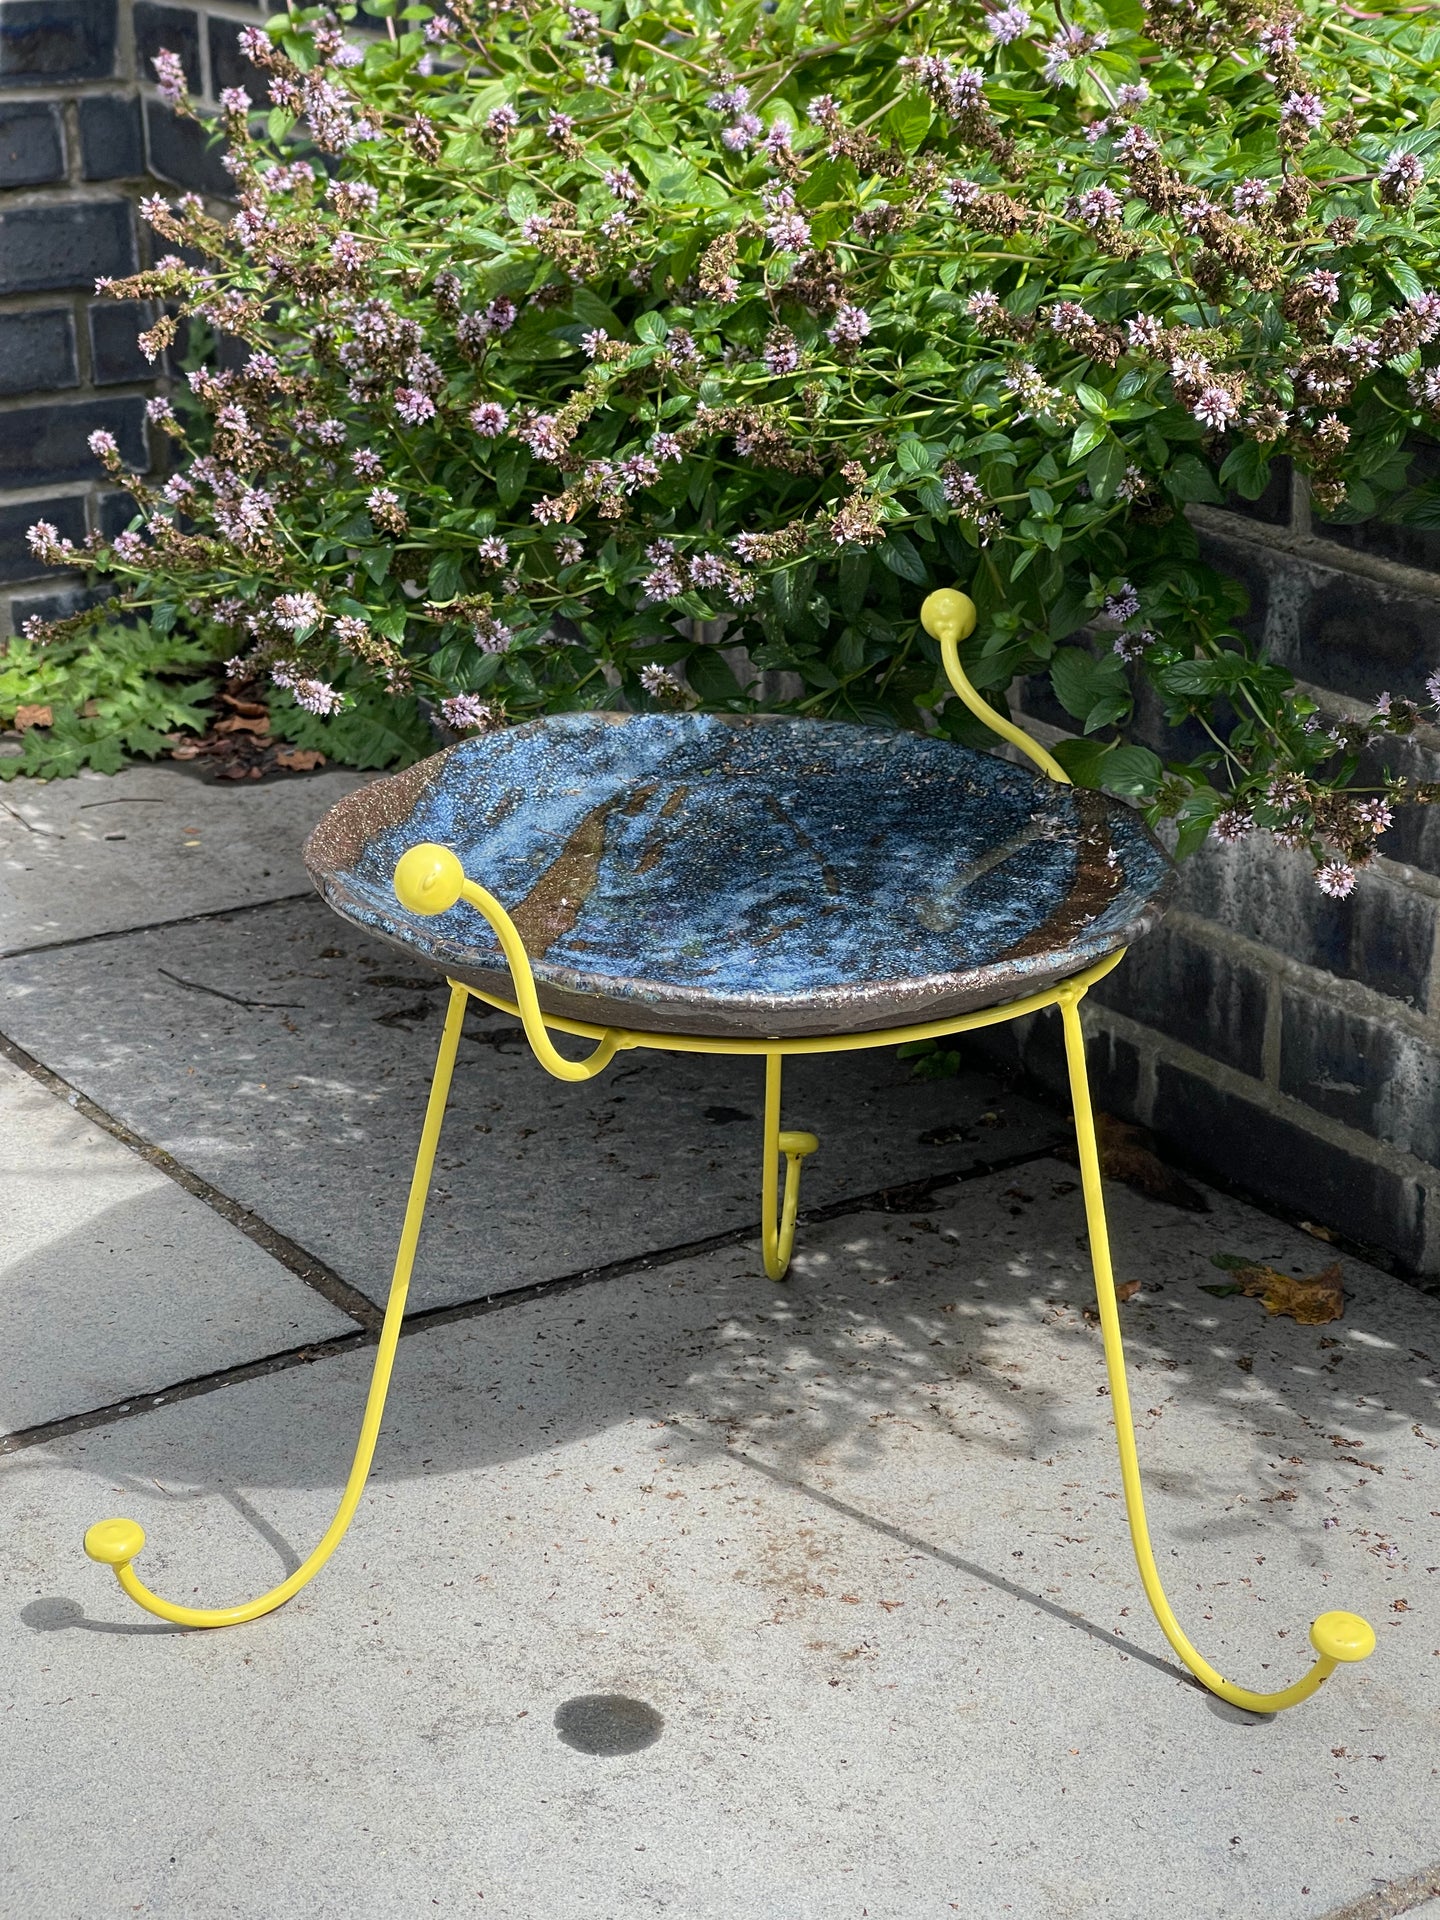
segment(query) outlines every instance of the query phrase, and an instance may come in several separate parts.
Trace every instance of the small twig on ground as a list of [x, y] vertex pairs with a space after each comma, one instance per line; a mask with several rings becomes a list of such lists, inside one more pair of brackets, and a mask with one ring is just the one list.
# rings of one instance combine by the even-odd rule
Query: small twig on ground
[[164, 977], [185, 988], [206, 994], [247, 1009], [265, 1009], [269, 1010], [296, 1009], [302, 1007], [304, 1003], [276, 1003], [247, 999], [204, 984], [189, 981], [160, 966], [157, 970]]
[[47, 825], [42, 826], [29, 821], [16, 809], [0, 799], [0, 806], [30, 832], [44, 836], [61, 838], [65, 836]]

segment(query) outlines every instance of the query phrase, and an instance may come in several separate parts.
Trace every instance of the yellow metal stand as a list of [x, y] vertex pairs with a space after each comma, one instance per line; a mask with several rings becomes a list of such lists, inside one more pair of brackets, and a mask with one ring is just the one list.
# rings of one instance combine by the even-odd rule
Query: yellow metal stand
[[[524, 942], [502, 903], [466, 875], [455, 853], [435, 844], [411, 848], [396, 865], [395, 891], [408, 911], [429, 916], [445, 912], [463, 898], [485, 916], [501, 944], [516, 995], [513, 1002], [453, 980], [375, 1364], [354, 1460], [336, 1514], [313, 1553], [285, 1581], [249, 1603], [210, 1609], [172, 1604], [149, 1591], [131, 1566], [146, 1541], [140, 1525], [126, 1518], [99, 1522], [85, 1534], [86, 1553], [113, 1568], [123, 1589], [145, 1610], [185, 1627], [233, 1626], [269, 1613], [306, 1585], [328, 1560], [351, 1522], [370, 1469], [390, 1379], [467, 1000], [472, 996], [519, 1019], [538, 1062], [554, 1076], [569, 1082], [586, 1081], [604, 1070], [616, 1053], [636, 1049], [763, 1056], [765, 1063], [762, 1190], [762, 1247], [765, 1271], [772, 1280], [783, 1280], [793, 1251], [802, 1163], [819, 1145], [815, 1135], [781, 1128], [782, 1073], [785, 1056], [858, 1050], [971, 1031], [1056, 1006], [1063, 1020], [1089, 1237], [1128, 1520], [1141, 1581], [1161, 1629], [1180, 1659], [1207, 1689], [1238, 1707], [1267, 1714], [1307, 1699], [1342, 1662], [1362, 1661], [1374, 1650], [1375, 1632], [1357, 1615], [1333, 1611], [1316, 1618], [1309, 1635], [1318, 1657], [1304, 1676], [1285, 1689], [1263, 1693], [1228, 1682], [1198, 1653], [1181, 1628], [1163, 1590], [1148, 1533], [1112, 1269], [1079, 1005], [1086, 991], [1124, 958], [1119, 952], [1065, 981], [1004, 1005], [903, 1028], [779, 1041], [689, 1036], [609, 1028], [543, 1014]], [[940, 645], [947, 675], [967, 707], [1056, 781], [1069, 782], [1059, 762], [981, 699], [964, 673], [957, 649], [974, 627], [975, 609], [966, 596], [946, 589], [927, 598], [920, 617]], [[552, 1031], [589, 1040], [594, 1048], [583, 1061], [571, 1061], [555, 1047]], [[778, 1174], [782, 1156], [787, 1165], [782, 1200]]]

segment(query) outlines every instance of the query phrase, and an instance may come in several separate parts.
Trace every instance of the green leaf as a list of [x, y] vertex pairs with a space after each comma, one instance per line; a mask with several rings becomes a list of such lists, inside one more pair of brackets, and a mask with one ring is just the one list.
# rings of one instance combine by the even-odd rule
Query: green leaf
[[902, 435], [896, 449], [897, 460], [902, 469], [911, 474], [932, 472], [936, 463], [934, 454], [920, 438], [913, 434]]
[[1103, 418], [1107, 412], [1108, 404], [1105, 394], [1084, 382], [1077, 384], [1075, 391], [1075, 397], [1084, 411], [1095, 416]]
[[1070, 464], [1076, 464], [1106, 440], [1107, 431], [1103, 424], [1089, 420], [1077, 427], [1073, 436], [1068, 456]]
[[1422, 296], [1425, 290], [1423, 283], [1413, 268], [1405, 261], [1393, 258], [1385, 260], [1384, 269], [1386, 275], [1404, 300], [1412, 301]]
[[896, 531], [888, 534], [878, 549], [879, 558], [887, 569], [902, 578], [918, 585], [926, 584], [928, 575], [924, 559], [911, 541], [904, 533]]
[[427, 594], [432, 601], [443, 603], [455, 598], [461, 585], [462, 555], [456, 550], [442, 550], [433, 557], [428, 575]]
[[1180, 456], [1164, 475], [1165, 485], [1174, 498], [1183, 502], [1223, 503], [1223, 497], [1208, 466], [1197, 454], [1187, 453]]
[[1100, 782], [1106, 789], [1122, 796], [1135, 797], [1150, 795], [1159, 787], [1164, 775], [1163, 765], [1155, 754], [1143, 746], [1130, 744], [1115, 746], [1105, 755]]
[[624, 329], [613, 308], [597, 296], [590, 288], [582, 286], [574, 289], [568, 302], [569, 312], [577, 327], [585, 331], [604, 330], [613, 338], [623, 333]]
[[497, 497], [506, 509], [514, 505], [524, 488], [531, 464], [530, 454], [523, 447], [511, 445], [502, 450], [495, 462], [495, 481]]
[[919, 147], [930, 127], [933, 117], [932, 110], [923, 94], [916, 89], [904, 92], [885, 117], [885, 126], [905, 152], [913, 152]]
[[1092, 739], [1071, 738], [1057, 741], [1050, 750], [1076, 785], [1097, 789], [1102, 784], [1101, 771], [1108, 751], [1104, 743]]
[[1226, 652], [1219, 659], [1207, 658], [1177, 661], [1156, 670], [1154, 676], [1157, 685], [1163, 693], [1184, 699], [1200, 699], [1231, 691], [1240, 685], [1251, 665], [1243, 656]]
[[687, 681], [703, 703], [710, 706], [718, 706], [742, 700], [743, 694], [733, 671], [720, 648], [715, 646], [699, 646], [688, 658], [685, 669]]
[[773, 602], [783, 624], [789, 629], [802, 621], [805, 615], [805, 607], [815, 575], [814, 563], [802, 564], [785, 568], [772, 575], [769, 582]]
[[869, 553], [862, 549], [847, 547], [841, 551], [837, 569], [838, 596], [840, 608], [847, 618], [853, 620], [858, 614], [863, 606], [871, 572], [871, 558]]
[[1270, 479], [1270, 453], [1257, 443], [1247, 441], [1235, 447], [1227, 456], [1221, 467], [1219, 478], [1222, 487], [1231, 487], [1245, 499], [1254, 500], [1264, 493]]
[[1212, 822], [1225, 803], [1220, 794], [1209, 788], [1202, 788], [1187, 796], [1176, 817], [1179, 830], [1175, 849], [1176, 857], [1184, 860], [1207, 840]]
[[668, 330], [661, 315], [651, 310], [639, 315], [634, 322], [634, 331], [638, 338], [651, 345], [659, 345], [667, 338]]
[[1080, 648], [1059, 648], [1051, 660], [1050, 675], [1055, 694], [1066, 711], [1081, 720], [1084, 732], [1090, 733], [1100, 726], [1123, 717], [1130, 710], [1131, 698], [1123, 664], [1113, 652], [1096, 657]]
[[1092, 453], [1086, 463], [1086, 477], [1093, 496], [1098, 501], [1103, 502], [1111, 499], [1124, 477], [1128, 464], [1127, 448], [1119, 441], [1112, 439]]

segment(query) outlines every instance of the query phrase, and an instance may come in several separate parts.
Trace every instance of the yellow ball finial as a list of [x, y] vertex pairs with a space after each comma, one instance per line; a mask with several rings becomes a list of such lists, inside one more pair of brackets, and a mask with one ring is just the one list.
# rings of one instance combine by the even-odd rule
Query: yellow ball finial
[[1347, 1611], [1330, 1611], [1316, 1618], [1310, 1631], [1310, 1639], [1317, 1652], [1339, 1662], [1357, 1662], [1366, 1659], [1375, 1650], [1376, 1638], [1374, 1630], [1362, 1617]]
[[124, 1518], [114, 1518], [91, 1525], [84, 1537], [84, 1549], [89, 1558], [99, 1563], [117, 1567], [128, 1565], [143, 1549], [146, 1536], [141, 1526], [132, 1520]]
[[920, 613], [921, 624], [931, 637], [942, 642], [951, 641], [958, 643], [973, 633], [977, 620], [977, 609], [969, 596], [955, 589], [940, 589], [930, 594], [923, 603]]
[[409, 911], [427, 917], [447, 912], [460, 898], [465, 879], [464, 869], [456, 855], [447, 848], [432, 843], [418, 845], [408, 850], [397, 863], [394, 875], [394, 890], [401, 904]]

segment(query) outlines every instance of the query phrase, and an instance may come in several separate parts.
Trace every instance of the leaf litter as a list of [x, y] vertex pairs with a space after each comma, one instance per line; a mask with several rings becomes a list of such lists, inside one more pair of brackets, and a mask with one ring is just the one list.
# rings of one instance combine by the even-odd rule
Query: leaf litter
[[1234, 1276], [1228, 1284], [1202, 1286], [1201, 1290], [1217, 1298], [1242, 1295], [1260, 1300], [1268, 1315], [1289, 1317], [1302, 1325], [1322, 1325], [1342, 1318], [1344, 1309], [1343, 1273], [1338, 1260], [1313, 1274], [1296, 1277], [1282, 1273], [1272, 1267], [1228, 1253], [1212, 1254], [1211, 1263]]

